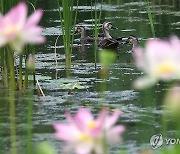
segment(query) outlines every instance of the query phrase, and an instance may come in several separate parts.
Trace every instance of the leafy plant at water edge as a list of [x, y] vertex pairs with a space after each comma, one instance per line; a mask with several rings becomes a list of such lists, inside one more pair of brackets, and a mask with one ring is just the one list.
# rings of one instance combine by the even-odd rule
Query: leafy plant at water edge
[[151, 28], [151, 29], [153, 36], [154, 38], [155, 36], [155, 31], [154, 27], [153, 20], [152, 12], [149, 0], [146, 0], [147, 8], [148, 16]]
[[[95, 9], [96, 10], [93, 10], [92, 6], [93, 8], [93, 5], [92, 0], [91, 1], [91, 9], [92, 23], [94, 26], [94, 32], [93, 30], [94, 34], [94, 40], [95, 38], [94, 48], [94, 55], [95, 61], [94, 59], [95, 65], [95, 69], [96, 67], [97, 53], [97, 49], [98, 43], [97, 39], [98, 39], [99, 28], [98, 27], [100, 24], [102, 12], [102, 8], [103, 0], [101, 2], [101, 8], [99, 13], [99, 17], [98, 14], [97, 5], [96, 7], [97, 3], [97, 0], [96, 0], [94, 5]], [[93, 11], [94, 13], [94, 14], [93, 16]], [[94, 23], [93, 21], [94, 18]]]
[[[71, 64], [71, 59], [72, 49], [74, 38], [75, 27], [77, 16], [78, 6], [79, 0], [77, 0], [76, 9], [75, 14], [73, 14], [73, 5], [74, 1], [70, 0], [62, 0], [61, 2], [61, 6], [59, 0], [57, 0], [59, 13], [61, 25], [62, 30], [63, 40], [65, 50], [66, 60], [66, 64], [67, 68], [70, 68]], [[72, 27], [73, 29], [73, 34], [71, 31]], [[73, 19], [74, 17], [74, 21], [73, 23]]]

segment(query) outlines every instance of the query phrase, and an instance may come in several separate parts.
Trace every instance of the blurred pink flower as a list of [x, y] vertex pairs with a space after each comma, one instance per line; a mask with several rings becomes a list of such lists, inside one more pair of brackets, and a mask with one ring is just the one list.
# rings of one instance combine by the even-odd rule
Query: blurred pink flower
[[16, 52], [21, 53], [25, 44], [36, 44], [43, 43], [45, 40], [46, 39], [42, 36], [41, 35], [42, 29], [43, 28], [37, 25], [39, 22], [41, 18], [43, 13], [41, 9], [39, 9], [28, 18], [27, 17], [27, 7], [25, 3], [23, 2], [22, 2], [20, 3], [9, 11], [5, 16], [0, 15], [0, 47], [1, 47], [9, 43], [10, 45]]
[[94, 151], [99, 154], [103, 154], [103, 144], [105, 139], [107, 142], [116, 143], [120, 140], [120, 136], [124, 131], [125, 130], [124, 126], [120, 125], [114, 126], [118, 119], [121, 113], [118, 109], [115, 111], [112, 116], [107, 115], [109, 114], [107, 109], [103, 109], [98, 116], [96, 120], [89, 110], [84, 108], [80, 108], [82, 109], [79, 109], [75, 116], [73, 117], [68, 113], [67, 112], [66, 117], [68, 120], [68, 124], [58, 123], [56, 123], [53, 125], [56, 131], [55, 135], [58, 139], [69, 143], [68, 146], [64, 149], [67, 153], [67, 151], [72, 151], [72, 149], [75, 149], [76, 153], [79, 154], [89, 154], [93, 151]]
[[180, 117], [180, 111], [179, 113], [180, 109], [180, 85], [176, 84], [177, 85], [173, 85], [173, 86], [168, 92], [165, 97], [165, 105], [164, 107], [166, 112], [169, 116], [173, 116], [174, 118], [178, 118], [178, 122]]
[[161, 40], [156, 39], [147, 41], [144, 52], [142, 48], [138, 47], [134, 49], [134, 54], [136, 62], [136, 65], [145, 72], [146, 76], [142, 77], [135, 81], [135, 87], [140, 88], [144, 88], [150, 85], [154, 84], [160, 80], [165, 81], [176, 79], [180, 79], [180, 41], [177, 37], [173, 36], [169, 41]]

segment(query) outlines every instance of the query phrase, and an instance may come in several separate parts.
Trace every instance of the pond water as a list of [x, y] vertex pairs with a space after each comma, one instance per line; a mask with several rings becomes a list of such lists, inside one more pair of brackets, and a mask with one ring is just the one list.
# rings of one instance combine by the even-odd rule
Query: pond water
[[[126, 149], [128, 153], [137, 153], [143, 149], [151, 148], [149, 142], [151, 136], [160, 132], [162, 128], [162, 122], [161, 118], [162, 114], [163, 96], [167, 88], [166, 84], [159, 84], [150, 90], [142, 91], [135, 90], [132, 86], [134, 80], [143, 74], [135, 67], [131, 52], [131, 46], [123, 47], [118, 53], [118, 59], [111, 67], [109, 77], [107, 81], [107, 88], [105, 92], [105, 99], [101, 98], [100, 86], [102, 82], [99, 71], [101, 67], [99, 62], [95, 70], [94, 61], [94, 50], [93, 46], [86, 46], [85, 51], [82, 51], [81, 48], [74, 44], [72, 59], [71, 77], [66, 79], [65, 60], [62, 37], [59, 38], [57, 48], [58, 65], [57, 68], [58, 72], [56, 80], [56, 65], [54, 59], [55, 41], [58, 35], [62, 35], [56, 1], [48, 0], [44, 1], [38, 1], [38, 7], [43, 7], [44, 13], [43, 19], [41, 24], [46, 28], [43, 33], [47, 38], [47, 43], [36, 48], [36, 74], [42, 88], [46, 96], [45, 99], [42, 97], [38, 97], [35, 90], [32, 117], [33, 123], [33, 134], [32, 139], [34, 145], [43, 141], [48, 141], [60, 152], [64, 144], [54, 138], [54, 130], [51, 125], [55, 122], [66, 120], [64, 114], [67, 109], [74, 113], [81, 107], [88, 107], [95, 115], [104, 104], [112, 109], [117, 108], [123, 111], [123, 114], [117, 123], [125, 125], [126, 131], [123, 135], [123, 143], [115, 146], [111, 145], [111, 153], [118, 154], [121, 149]], [[114, 36], [125, 36], [134, 35], [138, 37], [142, 45], [146, 39], [153, 37], [152, 36], [151, 28], [149, 23], [145, 1], [139, 0], [106, 0], [102, 5], [102, 13], [101, 24], [105, 21], [111, 21], [114, 26], [119, 28], [110, 32]], [[174, 34], [180, 37], [180, 4], [179, 0], [168, 1], [157, 0], [152, 1], [156, 37], [161, 38], [166, 38]], [[23, 151], [26, 145], [24, 142], [26, 139], [28, 102], [29, 97], [25, 96], [16, 98], [16, 119], [17, 143], [19, 151]], [[9, 106], [5, 93], [0, 86], [0, 125], [1, 135], [0, 153], [9, 153], [10, 142], [9, 123]], [[93, 29], [91, 11], [91, 1], [87, 0], [80, 0], [79, 5], [77, 25], [84, 25], [87, 29], [87, 34], [93, 34]], [[79, 82], [83, 87], [69, 95], [65, 83], [75, 83]], [[167, 129], [170, 136], [175, 133], [174, 127]], [[101, 3], [97, 3], [96, 6], [99, 10], [101, 7]], [[74, 36], [77, 38], [80, 36]]]

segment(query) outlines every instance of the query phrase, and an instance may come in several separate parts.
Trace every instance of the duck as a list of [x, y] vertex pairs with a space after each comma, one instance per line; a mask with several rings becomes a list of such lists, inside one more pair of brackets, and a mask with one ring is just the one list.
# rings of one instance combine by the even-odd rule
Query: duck
[[86, 36], [86, 31], [84, 26], [79, 26], [76, 28], [75, 35], [76, 33], [81, 34], [81, 35], [80, 39], [81, 43], [93, 43], [94, 42], [94, 38], [89, 36]]
[[126, 44], [132, 44], [132, 50], [133, 52], [135, 48], [139, 46], [139, 41], [137, 37], [133, 35], [130, 35], [127, 39], [125, 43]]
[[[95, 40], [96, 39], [92, 36], [86, 36], [86, 31], [84, 26], [78, 26], [76, 29], [75, 34], [80, 34], [81, 35], [80, 40], [82, 44], [82, 42], [85, 43], [93, 43]], [[97, 42], [98, 41], [99, 41], [103, 39], [104, 38], [104, 34], [102, 33], [100, 34], [98, 34]]]
[[113, 26], [111, 22], [104, 22], [102, 26], [103, 35], [103, 39], [100, 41], [99, 42], [98, 46], [103, 49], [107, 49], [116, 50], [122, 43], [122, 39], [123, 41], [122, 37], [118, 37], [118, 38], [113, 37], [109, 34], [109, 30], [112, 29], [118, 29], [114, 27]]

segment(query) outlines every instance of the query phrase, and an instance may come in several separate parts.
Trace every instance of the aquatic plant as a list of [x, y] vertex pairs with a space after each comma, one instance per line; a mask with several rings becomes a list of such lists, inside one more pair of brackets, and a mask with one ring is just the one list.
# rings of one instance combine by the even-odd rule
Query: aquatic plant
[[101, 64], [104, 68], [109, 68], [112, 63], [116, 60], [117, 54], [115, 51], [109, 50], [105, 50], [105, 49], [99, 52], [99, 60]]
[[75, 149], [76, 153], [79, 154], [89, 154], [92, 152], [99, 154], [100, 153], [106, 154], [107, 153], [106, 148], [107, 144], [106, 142], [112, 143], [116, 143], [120, 140], [120, 136], [125, 130], [124, 126], [120, 125], [114, 126], [118, 119], [121, 114], [121, 111], [117, 110], [114, 111], [113, 115], [108, 115], [108, 111], [107, 109], [103, 109], [100, 113], [96, 119], [95, 120], [92, 114], [89, 110], [85, 108], [80, 108], [74, 117], [72, 117], [70, 113], [66, 113], [66, 117], [68, 121], [69, 122], [65, 124], [63, 123], [56, 123], [53, 125], [56, 131], [56, 132], [55, 136], [60, 140], [64, 141], [68, 143], [64, 150], [67, 152], [68, 151], [72, 151], [72, 149]]
[[[62, 0], [61, 3], [57, 0], [59, 13], [61, 26], [62, 30], [63, 40], [65, 50], [66, 60], [66, 67], [69, 69], [71, 66], [71, 57], [73, 44], [74, 38], [75, 26], [77, 17], [77, 13], [79, 0], [77, 0], [75, 15], [73, 13], [73, 7], [74, 1], [70, 0]], [[71, 31], [72, 27], [73, 29], [73, 34]], [[60, 7], [61, 5], [62, 7]], [[62, 10], [60, 9], [62, 8]], [[73, 20], [74, 18], [74, 22]]]
[[[25, 76], [27, 77], [24, 81], [28, 81], [28, 73], [33, 72], [35, 68], [34, 69], [34, 65], [35, 61], [32, 55], [28, 60], [29, 55], [29, 51], [26, 50], [31, 48], [27, 48], [27, 44], [35, 44], [44, 43], [45, 39], [41, 34], [43, 28], [37, 25], [42, 17], [42, 12], [41, 8], [36, 11], [27, 19], [28, 10], [27, 6], [25, 2], [20, 2], [18, 5], [11, 8], [13, 5], [18, 4], [16, 0], [12, 1], [6, 0], [8, 1], [1, 1], [0, 27], [0, 49], [1, 51], [0, 55], [0, 59], [2, 71], [2, 79], [4, 87], [9, 87], [9, 94], [8, 92], [9, 100], [10, 128], [10, 145], [11, 143], [10, 152], [12, 154], [18, 153], [17, 149], [16, 140], [16, 116], [15, 107], [16, 109], [15, 102], [15, 92], [16, 88], [22, 89], [22, 72], [23, 54], [25, 53], [27, 61], [27, 64]], [[32, 131], [31, 133], [32, 119], [32, 102], [33, 92], [31, 91], [29, 95], [28, 108], [28, 113], [27, 117], [28, 121], [27, 123], [28, 127], [27, 132], [27, 152], [28, 154], [32, 153], [31, 148], [32, 150], [31, 143], [31, 139]], [[19, 66], [19, 73], [17, 67], [15, 72], [16, 63], [15, 65], [15, 51], [19, 56], [20, 61]], [[17, 79], [19, 74], [19, 80]], [[8, 13], [8, 8], [10, 10]]]
[[109, 73], [109, 69], [112, 64], [116, 59], [117, 58], [117, 54], [116, 52], [111, 50], [104, 49], [100, 51], [99, 50], [98, 58], [99, 56], [99, 61], [102, 67], [100, 70], [101, 80], [102, 78], [103, 82], [101, 82], [100, 86], [101, 98], [103, 98], [105, 100], [106, 95], [105, 92], [107, 89], [107, 81]]
[[[29, 18], [27, 18], [27, 14], [28, 12], [26, 4], [22, 2], [17, 5], [17, 6], [13, 7], [10, 11], [3, 16], [4, 15], [1, 15], [0, 20], [0, 46], [2, 49], [1, 55], [1, 59], [3, 82], [5, 86], [6, 87], [7, 87], [8, 73], [9, 70], [7, 69], [9, 64], [7, 62], [8, 57], [11, 55], [11, 59], [14, 61], [14, 51], [16, 51], [19, 55], [19, 80], [18, 84], [20, 90], [22, 87], [22, 64], [23, 60], [22, 55], [24, 50], [24, 46], [27, 44], [36, 44], [43, 43], [46, 39], [41, 35], [42, 29], [43, 28], [37, 25], [39, 22], [42, 16], [42, 11], [43, 10], [39, 9], [32, 14]], [[11, 67], [8, 68], [13, 69], [14, 69], [14, 63], [13, 61]], [[29, 52], [27, 52], [25, 57], [28, 57]], [[9, 56], [8, 52], [13, 52]]]
[[27, 44], [36, 44], [43, 43], [45, 40], [45, 38], [41, 35], [42, 29], [40, 26], [37, 26], [42, 16], [42, 10], [39, 9], [28, 18], [27, 17], [27, 7], [25, 3], [22, 2], [13, 8], [4, 16], [1, 15], [0, 20], [0, 47], [9, 44], [10, 48], [15, 51], [19, 53], [17, 54], [21, 54], [23, 50], [24, 45]]
[[166, 111], [170, 113], [168, 114], [176, 118], [177, 118], [178, 122], [179, 121], [180, 113], [179, 114], [180, 106], [180, 86], [178, 85], [174, 85], [168, 92], [165, 98]]
[[[102, 8], [103, 0], [101, 2], [101, 8], [98, 15], [98, 12], [96, 4], [97, 6], [97, 0], [95, 1], [94, 5], [95, 9], [93, 10], [92, 6], [93, 8], [92, 0], [91, 1], [91, 9], [92, 23], [94, 26], [94, 30], [93, 32], [95, 41], [94, 44], [94, 57], [95, 67], [96, 69], [97, 58], [97, 54], [98, 40], [98, 36], [99, 30], [98, 25], [99, 27], [102, 13]], [[94, 11], [94, 16], [93, 14]], [[94, 23], [93, 21], [94, 18]]]
[[153, 19], [152, 12], [149, 0], [146, 0], [146, 6], [147, 4], [146, 8], [147, 6], [147, 11], [150, 24], [153, 37], [155, 37], [155, 31]]
[[148, 86], [152, 85], [161, 80], [162, 81], [167, 81], [171, 80], [180, 79], [180, 40], [176, 37], [175, 36], [170, 38], [170, 40], [160, 40], [156, 39], [152, 40], [148, 40], [145, 46], [144, 52], [141, 47], [138, 47], [134, 49], [134, 54], [137, 67], [138, 67], [144, 71], [146, 75], [145, 77], [142, 77], [137, 80], [136, 79], [135, 86], [138, 88], [144, 88]]

